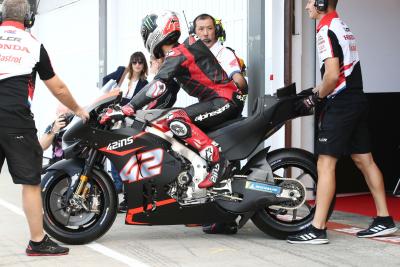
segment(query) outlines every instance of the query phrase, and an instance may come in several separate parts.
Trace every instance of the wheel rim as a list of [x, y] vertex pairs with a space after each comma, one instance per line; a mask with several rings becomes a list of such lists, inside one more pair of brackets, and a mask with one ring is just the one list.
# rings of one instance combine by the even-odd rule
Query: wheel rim
[[274, 219], [277, 223], [287, 225], [296, 225], [303, 224], [312, 220], [315, 212], [315, 201], [314, 201], [316, 193], [316, 175], [311, 171], [305, 167], [295, 163], [291, 162], [287, 162], [283, 163], [274, 165], [276, 166], [271, 166], [273, 171], [274, 177], [283, 178], [293, 178], [298, 180], [305, 184], [306, 188], [306, 200], [304, 204], [298, 208], [292, 210], [288, 209], [268, 208], [268, 206], [265, 210], [266, 214]]
[[72, 181], [71, 177], [66, 175], [58, 178], [49, 188], [45, 196], [44, 203], [45, 203], [44, 208], [48, 218], [55, 227], [60, 230], [71, 233], [79, 233], [87, 230], [95, 226], [98, 221], [103, 217], [104, 212], [104, 207], [107, 207], [107, 201], [104, 195], [105, 189], [105, 185], [99, 182], [95, 179], [91, 179], [90, 182], [91, 188], [97, 188], [100, 195], [98, 199], [99, 201], [99, 213], [97, 214], [93, 212], [88, 212], [82, 209], [73, 209], [70, 202], [65, 199], [66, 193]]

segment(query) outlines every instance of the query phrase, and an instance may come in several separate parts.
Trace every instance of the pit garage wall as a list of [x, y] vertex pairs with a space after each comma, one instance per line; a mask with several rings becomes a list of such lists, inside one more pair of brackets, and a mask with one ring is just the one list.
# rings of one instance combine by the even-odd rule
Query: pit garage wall
[[[400, 37], [397, 33], [400, 26], [399, 14], [400, 10], [400, 1], [396, 0], [365, 0], [361, 2], [357, 0], [347, 0], [339, 6], [338, 11], [357, 37], [363, 75], [364, 90], [367, 94], [370, 105], [369, 126], [372, 137], [372, 147], [373, 155], [384, 176], [386, 190], [392, 192], [400, 176], [400, 171], [398, 167], [400, 162], [400, 131], [398, 125], [400, 114], [398, 106], [400, 102], [399, 70], [398, 65], [400, 58], [399, 47]], [[366, 187], [361, 174], [348, 157], [339, 162], [338, 175], [340, 181], [337, 188], [344, 192], [353, 191], [365, 191]], [[354, 180], [348, 187], [344, 182], [352, 179], [348, 173], [354, 173]]]
[[[39, 5], [35, 25], [31, 31], [33, 35], [43, 42], [51, 58], [53, 66], [56, 72], [68, 86], [79, 103], [85, 105], [91, 102], [98, 94], [99, 70], [102, 66], [99, 57], [99, 4], [100, 0], [59, 0], [45, 1], [41, 0]], [[118, 66], [127, 64], [132, 52], [141, 51], [148, 55], [140, 35], [140, 27], [142, 18], [152, 11], [163, 9], [178, 11], [183, 34], [181, 40], [188, 36], [184, 13], [189, 22], [198, 15], [202, 13], [209, 13], [217, 18], [221, 18], [227, 35], [225, 45], [234, 48], [239, 56], [247, 63], [247, 0], [223, 0], [217, 1], [211, 0], [197, 1], [175, 0], [153, 0], [143, 1], [120, 0], [116, 1], [107, 1], [107, 57], [105, 61], [105, 66], [107, 73], [114, 71]], [[37, 78], [36, 89], [32, 109], [34, 113], [39, 137], [48, 124], [54, 120], [56, 107], [58, 103], [41, 81]], [[182, 90], [178, 97], [177, 106], [186, 106], [197, 100], [188, 96]]]
[[[80, 105], [85, 105], [91, 102], [97, 94], [98, 70], [99, 61], [98, 56], [99, 39], [98, 34], [98, 16], [99, 12], [98, 1], [88, 0], [73, 1], [71, 0], [42, 0], [39, 4], [35, 24], [31, 31], [34, 36], [43, 43], [50, 57], [52, 65], [56, 73], [67, 85], [75, 98]], [[55, 112], [58, 102], [37, 76], [35, 93], [32, 106], [32, 110], [34, 114], [39, 137], [42, 134], [46, 126], [54, 120], [55, 116]]]
[[[349, 26], [357, 38], [363, 74], [364, 90], [367, 94], [370, 104], [369, 126], [372, 137], [372, 147], [373, 155], [384, 176], [386, 190], [392, 192], [400, 176], [400, 169], [397, 167], [400, 161], [400, 133], [398, 125], [400, 113], [398, 107], [400, 99], [400, 88], [398, 80], [398, 63], [400, 59], [398, 48], [400, 37], [397, 33], [400, 26], [398, 15], [400, 11], [400, 0], [383, 0], [379, 1], [371, 0], [341, 0], [338, 5], [338, 13]], [[295, 0], [295, 31], [293, 37], [293, 76], [298, 84], [302, 84], [302, 88], [307, 88], [320, 82], [319, 67], [316, 62], [315, 45], [315, 24], [309, 19], [304, 9], [306, 1]], [[337, 171], [337, 189], [338, 193], [363, 192], [368, 190], [361, 174], [354, 165], [349, 157], [345, 157], [338, 162]], [[301, 118], [294, 123], [292, 141], [293, 145], [313, 149], [314, 129], [313, 118]]]
[[[241, 57], [247, 62], [247, 0], [221, 0], [217, 1], [213, 0], [192, 1], [184, 0], [152, 0], [142, 1], [121, 0], [117, 1], [107, 1], [108, 24], [107, 31], [108, 36], [107, 49], [107, 68], [108, 72], [113, 72], [119, 65], [127, 65], [131, 54], [136, 51], [142, 51], [149, 59], [149, 55], [144, 46], [140, 31], [141, 22], [145, 15], [158, 10], [171, 10], [177, 12], [180, 20], [182, 33], [180, 41], [184, 41], [188, 36], [188, 28], [186, 23], [184, 13], [188, 22], [190, 22], [199, 14], [206, 13], [223, 20], [222, 21], [227, 37], [224, 45], [231, 47], [236, 51], [237, 55]], [[175, 106], [187, 106], [198, 101], [188, 95], [182, 89], [178, 96], [177, 102]]]
[[[130, 54], [135, 51], [142, 51], [148, 56], [144, 48], [139, 31], [142, 18], [151, 11], [162, 9], [168, 9], [178, 11], [181, 22], [183, 34], [182, 41], [187, 35], [187, 29], [183, 12], [189, 22], [200, 13], [208, 13], [222, 19], [227, 35], [226, 45], [234, 48], [239, 56], [243, 58], [245, 62], [249, 64], [247, 53], [248, 45], [248, 9], [252, 4], [253, 0], [224, 0], [216, 1], [212, 0], [196, 1], [177, 0], [161, 1], [157, 0], [137, 1], [121, 0], [117, 1], [75, 0], [54, 0], [50, 1], [40, 1], [35, 25], [32, 29], [33, 35], [43, 42], [52, 60], [53, 66], [56, 72], [66, 83], [79, 103], [83, 105], [90, 103], [98, 94], [99, 70], [106, 69], [106, 73], [112, 72], [120, 65], [126, 65]], [[274, 93], [276, 89], [283, 86], [283, 1], [265, 0], [264, 9], [266, 34], [256, 38], [265, 38], [265, 72], [259, 73], [264, 82], [265, 88], [259, 89], [268, 94]], [[32, 108], [35, 115], [38, 131], [38, 136], [42, 134], [46, 126], [54, 119], [57, 102], [41, 82], [37, 81], [35, 95]], [[103, 36], [104, 32], [99, 33], [99, 17], [107, 13], [107, 44], [100, 47], [107, 49], [107, 57], [99, 59], [99, 41]], [[266, 142], [266, 146], [270, 146], [274, 149], [284, 147], [284, 129], [282, 129]], [[176, 106], [185, 106], [196, 101], [181, 91]], [[100, 4], [106, 2], [106, 11]], [[268, 78], [273, 74], [273, 80]], [[101, 18], [100, 24], [105, 20]]]

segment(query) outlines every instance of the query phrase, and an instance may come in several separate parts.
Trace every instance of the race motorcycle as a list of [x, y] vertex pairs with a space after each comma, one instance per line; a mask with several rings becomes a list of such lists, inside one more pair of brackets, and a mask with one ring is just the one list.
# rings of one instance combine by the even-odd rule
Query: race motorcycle
[[[250, 116], [229, 121], [206, 133], [219, 144], [226, 158], [229, 162], [226, 179], [213, 187], [201, 190], [198, 185], [208, 173], [207, 162], [186, 144], [173, 136], [171, 132], [164, 133], [155, 126], [154, 122], [165, 117], [169, 110], [138, 110], [134, 116], [117, 121], [111, 126], [100, 125], [98, 121], [100, 114], [107, 108], [120, 102], [120, 93], [111, 92], [88, 108], [91, 119], [85, 123], [76, 116], [67, 127], [63, 137], [65, 159], [47, 168], [41, 182], [44, 213], [44, 228], [52, 236], [67, 244], [84, 244], [97, 239], [107, 232], [116, 218], [118, 199], [112, 179], [104, 169], [104, 164], [106, 157], [114, 164], [124, 182], [127, 196], [128, 208], [125, 219], [126, 224], [139, 225], [204, 224], [208, 223], [237, 221], [240, 229], [250, 218], [260, 230], [276, 238], [282, 238], [300, 231], [311, 223], [315, 210], [314, 198], [316, 189], [317, 175], [314, 155], [302, 149], [286, 148], [270, 151], [270, 147], [261, 149], [263, 142], [289, 120], [309, 114], [301, 114], [294, 109], [295, 103], [306, 94], [296, 94], [295, 84], [278, 90], [274, 96], [267, 95], [258, 98]], [[247, 160], [246, 164], [241, 168], [241, 160]], [[333, 202], [328, 213], [332, 212]]]

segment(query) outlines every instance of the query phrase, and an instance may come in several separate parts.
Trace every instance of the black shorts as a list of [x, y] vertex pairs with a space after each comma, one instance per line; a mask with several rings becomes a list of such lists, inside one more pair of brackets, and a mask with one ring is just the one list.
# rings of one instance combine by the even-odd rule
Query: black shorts
[[368, 103], [364, 94], [360, 93], [358, 94], [340, 94], [333, 98], [327, 101], [326, 105], [322, 110], [319, 116], [317, 136], [316, 140], [315, 153], [321, 155], [329, 155], [338, 158], [344, 155], [371, 153], [370, 138], [368, 127]]
[[37, 185], [40, 184], [41, 178], [42, 159], [43, 151], [38, 140], [35, 129], [12, 129], [0, 127], [0, 173], [5, 159], [7, 160], [8, 168], [15, 184]]

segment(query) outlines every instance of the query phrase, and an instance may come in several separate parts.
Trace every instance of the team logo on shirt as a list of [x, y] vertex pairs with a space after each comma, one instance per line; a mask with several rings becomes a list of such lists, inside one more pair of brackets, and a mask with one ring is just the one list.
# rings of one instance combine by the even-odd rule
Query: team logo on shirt
[[239, 66], [238, 60], [236, 58], [232, 60], [229, 64], [232, 68], [233, 67]]

